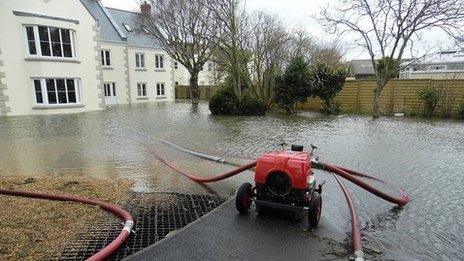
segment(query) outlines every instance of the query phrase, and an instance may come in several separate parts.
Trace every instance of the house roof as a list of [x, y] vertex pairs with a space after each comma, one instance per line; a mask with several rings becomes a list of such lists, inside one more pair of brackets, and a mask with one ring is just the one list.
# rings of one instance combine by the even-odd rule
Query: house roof
[[413, 62], [413, 64], [417, 65], [422, 64], [441, 64], [460, 63], [464, 63], [464, 49], [462, 50], [450, 50], [442, 51], [428, 55]]
[[[152, 47], [159, 47], [155, 38], [151, 35], [144, 32], [140, 26], [136, 23], [139, 13], [132, 12], [118, 9], [110, 8], [106, 8], [109, 12], [109, 14], [113, 17], [116, 24], [118, 26], [123, 30], [127, 37], [127, 42], [131, 45], [143, 46]], [[127, 25], [131, 29], [130, 31], [123, 25]]]
[[351, 66], [354, 74], [357, 75], [371, 75], [375, 74], [374, 67], [373, 69], [372, 63], [370, 59], [365, 59], [361, 60], [352, 60], [351, 62]]
[[112, 18], [107, 11], [106, 8], [101, 5], [100, 1], [94, 0], [80, 0], [81, 2], [91, 14], [98, 22], [100, 27], [100, 38], [103, 40], [117, 42], [126, 42], [126, 37], [122, 30], [118, 27]]
[[[100, 37], [102, 41], [115, 42], [121, 42], [136, 46], [159, 47], [155, 38], [152, 36], [144, 32], [136, 22], [139, 13], [116, 9], [103, 6], [99, 0], [80, 0], [81, 2], [91, 14], [98, 22], [100, 27]], [[129, 26], [132, 30], [127, 30], [124, 24]]]

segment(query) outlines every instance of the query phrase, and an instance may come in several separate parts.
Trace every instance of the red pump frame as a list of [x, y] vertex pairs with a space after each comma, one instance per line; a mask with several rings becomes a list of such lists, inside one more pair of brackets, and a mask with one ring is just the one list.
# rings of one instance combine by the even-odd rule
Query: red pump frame
[[255, 173], [255, 184], [265, 184], [268, 175], [275, 172], [281, 172], [286, 174], [291, 179], [292, 188], [299, 189], [308, 189], [308, 177], [312, 175], [311, 166], [311, 158], [310, 153], [306, 152], [286, 151], [275, 151], [263, 155], [258, 158]]

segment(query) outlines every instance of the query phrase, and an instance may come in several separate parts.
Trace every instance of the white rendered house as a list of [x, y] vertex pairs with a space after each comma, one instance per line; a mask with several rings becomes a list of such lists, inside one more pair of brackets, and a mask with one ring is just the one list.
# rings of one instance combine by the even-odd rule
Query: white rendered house
[[107, 8], [103, 7], [98, 0], [1, 0], [0, 5], [0, 116], [80, 112], [104, 109], [108, 105], [131, 103], [164, 101], [174, 99], [174, 73], [172, 60], [143, 29], [136, 26], [135, 20], [137, 13]]

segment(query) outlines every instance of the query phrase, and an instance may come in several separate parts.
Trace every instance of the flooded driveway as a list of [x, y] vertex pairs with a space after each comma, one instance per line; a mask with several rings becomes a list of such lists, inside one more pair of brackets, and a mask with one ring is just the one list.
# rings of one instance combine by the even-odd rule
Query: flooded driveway
[[[401, 186], [410, 194], [412, 201], [403, 209], [399, 209], [352, 186], [361, 221], [365, 247], [384, 253], [377, 258], [401, 260], [464, 260], [464, 122], [395, 118], [384, 118], [374, 121], [370, 117], [352, 116], [327, 117], [308, 112], [297, 115], [271, 115], [264, 117], [218, 117], [210, 115], [206, 104], [202, 104], [198, 111], [191, 111], [190, 103], [182, 102], [157, 104], [146, 104], [111, 108], [105, 111], [68, 115], [28, 116], [0, 118], [0, 175], [82, 175], [100, 177], [122, 177], [134, 179], [136, 190], [149, 191], [173, 191], [195, 193], [205, 193], [205, 188], [175, 173], [154, 158], [150, 151], [155, 149], [183, 168], [199, 174], [213, 174], [226, 170], [230, 167], [198, 159], [155, 141], [152, 137], [162, 138], [192, 149], [245, 162], [249, 158], [254, 158], [283, 141], [304, 144], [307, 149], [312, 142], [319, 147], [317, 154], [324, 160], [376, 175]], [[344, 233], [350, 230], [349, 217], [344, 199], [332, 177], [323, 173], [317, 173], [318, 180], [327, 180], [324, 190], [324, 206], [322, 223], [337, 227]], [[252, 180], [252, 175], [245, 174], [209, 186], [208, 190], [227, 196], [232, 195], [240, 183]]]

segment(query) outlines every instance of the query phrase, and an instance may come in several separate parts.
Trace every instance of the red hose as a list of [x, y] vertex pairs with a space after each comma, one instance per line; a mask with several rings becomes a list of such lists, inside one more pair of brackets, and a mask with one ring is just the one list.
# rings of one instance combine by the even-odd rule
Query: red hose
[[353, 176], [360, 176], [370, 178], [381, 182], [388, 183], [380, 179], [373, 177], [357, 172], [345, 168], [341, 168], [337, 166], [326, 163], [320, 163], [323, 170], [334, 173], [352, 182], [375, 195], [385, 200], [398, 205], [402, 206], [406, 205], [409, 201], [409, 197], [403, 190], [399, 189], [401, 193], [401, 197], [397, 197], [391, 196], [383, 192], [363, 181]]
[[191, 179], [196, 182], [205, 183], [213, 182], [225, 179], [238, 174], [242, 172], [252, 168], [256, 166], [257, 162], [255, 161], [249, 163], [227, 172], [216, 176], [210, 177], [206, 177], [196, 176], [192, 174], [186, 172], [180, 169], [160, 156], [156, 151], [152, 149], [151, 153], [162, 162], [177, 172]]
[[359, 221], [354, 203], [352, 199], [352, 195], [339, 178], [334, 174], [333, 175], [340, 187], [346, 199], [349, 209], [351, 217], [352, 233], [352, 238], [355, 257], [355, 260], [362, 260], [363, 258], [362, 246], [361, 241], [361, 235]]
[[116, 215], [125, 220], [124, 228], [121, 231], [117, 238], [108, 245], [95, 254], [88, 258], [87, 260], [94, 261], [101, 261], [106, 259], [110, 255], [116, 251], [125, 241], [129, 237], [133, 224], [133, 219], [131, 215], [126, 211], [119, 206], [98, 200], [81, 197], [66, 195], [55, 195], [35, 192], [12, 190], [0, 189], [0, 194], [14, 196], [43, 199], [49, 200], [60, 201], [69, 201], [98, 206], [104, 210], [111, 212]]

